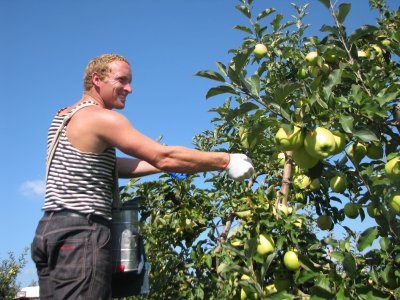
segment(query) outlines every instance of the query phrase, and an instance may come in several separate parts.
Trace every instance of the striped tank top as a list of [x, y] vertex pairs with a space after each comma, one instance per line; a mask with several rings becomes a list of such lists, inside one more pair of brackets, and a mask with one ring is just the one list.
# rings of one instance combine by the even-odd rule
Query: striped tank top
[[[42, 209], [45, 211], [57, 211], [63, 209], [68, 209], [87, 214], [96, 214], [111, 220], [111, 209], [113, 197], [114, 182], [113, 173], [116, 162], [116, 155], [115, 148], [108, 148], [102, 153], [95, 153], [83, 152], [75, 148], [68, 140], [66, 133], [66, 127], [64, 127], [60, 135], [59, 140], [50, 167], [46, 184], [45, 202]], [[57, 114], [64, 109], [60, 109], [54, 118], [49, 128], [47, 146], [47, 151], [49, 151], [50, 145], [56, 132], [65, 117]], [[90, 103], [97, 105], [95, 102], [87, 101], [82, 103]]]

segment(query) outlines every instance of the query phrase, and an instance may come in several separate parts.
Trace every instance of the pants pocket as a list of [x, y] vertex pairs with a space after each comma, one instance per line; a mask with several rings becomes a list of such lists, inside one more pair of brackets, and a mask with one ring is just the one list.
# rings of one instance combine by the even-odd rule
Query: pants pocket
[[72, 281], [82, 279], [85, 277], [85, 269], [87, 257], [88, 243], [88, 238], [75, 238], [71, 239], [61, 240], [53, 244], [49, 244], [50, 252], [51, 253], [50, 260], [50, 269], [52, 274], [51, 278], [59, 282]]

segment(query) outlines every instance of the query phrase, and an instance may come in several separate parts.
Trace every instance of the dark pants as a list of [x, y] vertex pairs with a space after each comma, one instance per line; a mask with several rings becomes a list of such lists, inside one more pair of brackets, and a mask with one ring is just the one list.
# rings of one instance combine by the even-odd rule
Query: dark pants
[[60, 300], [65, 299], [111, 299], [111, 254], [110, 227], [105, 224], [98, 223], [84, 217], [74, 217], [49, 213], [45, 215], [39, 222], [31, 248], [32, 258], [36, 265], [39, 281], [41, 300], [50, 299]]

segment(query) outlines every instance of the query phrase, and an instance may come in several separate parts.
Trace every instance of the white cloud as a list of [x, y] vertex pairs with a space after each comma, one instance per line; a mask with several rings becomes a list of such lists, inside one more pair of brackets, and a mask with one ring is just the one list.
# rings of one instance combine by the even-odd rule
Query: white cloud
[[21, 194], [26, 197], [37, 196], [43, 196], [45, 193], [45, 185], [44, 180], [29, 180], [31, 181], [27, 181], [21, 184], [20, 189]]

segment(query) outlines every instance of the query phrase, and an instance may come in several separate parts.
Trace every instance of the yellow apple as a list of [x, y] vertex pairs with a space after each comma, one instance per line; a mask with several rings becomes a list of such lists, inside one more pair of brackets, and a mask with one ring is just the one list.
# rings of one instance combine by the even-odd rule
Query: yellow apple
[[336, 146], [334, 152], [333, 151], [332, 155], [338, 154], [343, 151], [346, 147], [347, 143], [347, 136], [343, 133], [337, 130], [334, 130], [332, 133], [334, 137]]
[[255, 56], [260, 59], [261, 58], [265, 56], [268, 52], [268, 50], [266, 46], [263, 44], [259, 43], [255, 45], [254, 52]]
[[304, 140], [304, 146], [306, 151], [312, 156], [316, 158], [321, 159], [325, 158], [334, 153], [336, 148], [336, 144], [334, 136], [328, 129], [321, 127], [317, 127], [312, 131], [307, 133]]
[[347, 150], [347, 153], [352, 161], [356, 164], [357, 164], [365, 157], [367, 153], [367, 149], [365, 145], [360, 143], [352, 143]]
[[368, 49], [366, 50], [358, 50], [357, 53], [359, 58], [369, 58], [370, 56], [370, 50]]
[[284, 166], [286, 160], [286, 157], [284, 152], [280, 152], [278, 155], [279, 166], [281, 167], [285, 167]]
[[400, 178], [400, 157], [395, 157], [386, 163], [384, 168], [385, 170], [386, 175], [389, 180], [395, 182], [393, 181], [398, 181]]
[[293, 161], [297, 164], [296, 165], [303, 169], [309, 169], [313, 167], [318, 163], [319, 159], [316, 158], [312, 156], [307, 152], [303, 146], [295, 150], [293, 150], [292, 157]]
[[283, 151], [289, 151], [297, 149], [303, 145], [304, 139], [304, 134], [303, 130], [299, 127], [295, 125], [293, 132], [289, 132], [287, 131], [282, 127], [278, 130], [275, 136], [276, 143], [278, 148]]
[[309, 62], [311, 64], [316, 64], [316, 61], [318, 56], [318, 52], [316, 51], [311, 51], [313, 52], [309, 52], [305, 57], [305, 60]]
[[393, 209], [396, 214], [400, 214], [400, 192], [397, 192], [392, 195], [391, 196], [388, 202], [388, 205]]
[[300, 189], [306, 189], [310, 186], [311, 182], [312, 182], [310, 177], [304, 174], [300, 174], [294, 178], [293, 183], [295, 186], [296, 187]]
[[294, 251], [288, 250], [284, 255], [284, 264], [286, 267], [287, 268], [292, 271], [295, 271], [299, 269], [301, 265], [300, 264], [297, 253]]
[[261, 254], [259, 255], [264, 255], [270, 253], [272, 253], [274, 250], [274, 242], [271, 236], [269, 235], [260, 234], [259, 238], [259, 242], [257, 246], [257, 253]]
[[331, 178], [330, 182], [330, 186], [333, 192], [339, 193], [343, 193], [346, 190], [347, 186], [347, 181], [346, 177], [342, 174], [338, 174]]

